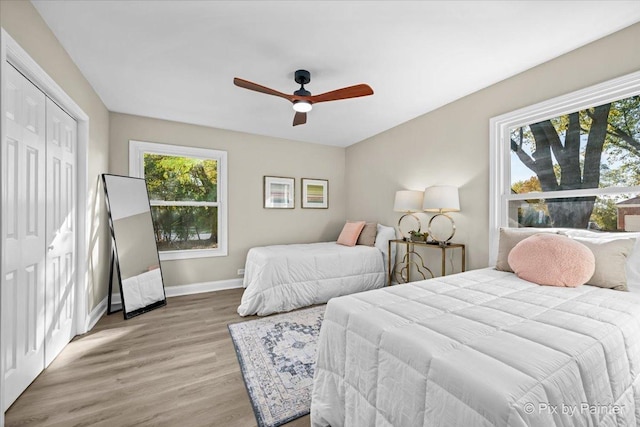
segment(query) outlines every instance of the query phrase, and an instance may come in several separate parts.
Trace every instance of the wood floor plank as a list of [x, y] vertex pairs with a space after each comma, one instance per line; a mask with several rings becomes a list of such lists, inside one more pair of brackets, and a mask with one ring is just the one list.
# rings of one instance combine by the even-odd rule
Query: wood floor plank
[[[227, 329], [227, 324], [248, 320], [236, 314], [243, 289], [234, 289], [224, 291], [170, 298], [167, 306], [126, 321], [118, 314], [103, 317], [89, 334], [74, 339], [53, 362], [29, 387], [4, 415], [6, 426], [58, 426], [63, 427], [106, 426], [208, 426], [247, 427], [256, 426], [256, 421], [240, 371], [234, 348]], [[311, 422], [308, 415], [285, 425], [288, 427], [307, 427]]]

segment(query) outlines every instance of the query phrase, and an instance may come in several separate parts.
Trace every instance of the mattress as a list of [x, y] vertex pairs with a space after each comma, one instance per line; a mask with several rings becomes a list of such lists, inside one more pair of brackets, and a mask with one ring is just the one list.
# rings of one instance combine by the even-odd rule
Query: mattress
[[252, 248], [248, 253], [245, 266], [244, 291], [238, 313], [243, 316], [255, 314], [262, 315], [288, 311], [298, 308], [327, 302], [330, 298], [379, 288], [385, 285], [385, 273], [383, 253], [375, 247], [360, 245], [349, 247], [332, 242], [306, 244], [276, 245]]
[[561, 288], [539, 286], [519, 279], [512, 273], [484, 269], [333, 299], [328, 303], [320, 335], [311, 409], [312, 426], [638, 426], [640, 422], [640, 295], [588, 286]]

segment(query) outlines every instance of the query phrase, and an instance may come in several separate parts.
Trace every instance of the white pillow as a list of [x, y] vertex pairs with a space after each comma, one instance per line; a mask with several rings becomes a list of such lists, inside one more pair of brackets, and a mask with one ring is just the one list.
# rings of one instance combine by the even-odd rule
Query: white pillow
[[570, 237], [581, 237], [611, 240], [629, 238], [635, 238], [636, 240], [635, 244], [628, 257], [625, 265], [626, 269], [627, 287], [630, 292], [640, 292], [640, 232], [602, 232], [574, 229], [567, 229], [560, 232]]
[[[382, 225], [378, 223], [377, 228], [377, 233], [375, 243], [375, 247], [381, 251], [383, 255], [385, 272], [388, 274], [388, 244], [389, 240], [396, 239], [396, 233], [395, 228]], [[396, 250], [396, 245], [392, 245], [391, 250], [392, 269], [395, 262]]]

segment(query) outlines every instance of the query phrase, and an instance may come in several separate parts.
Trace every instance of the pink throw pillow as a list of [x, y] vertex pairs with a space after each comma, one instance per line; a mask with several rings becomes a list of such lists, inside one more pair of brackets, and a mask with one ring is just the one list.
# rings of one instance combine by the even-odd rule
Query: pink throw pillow
[[344, 227], [338, 238], [337, 243], [342, 245], [349, 246], [355, 246], [359, 236], [366, 223], [365, 221], [358, 221], [356, 222], [347, 222]]
[[521, 241], [511, 250], [508, 256], [508, 263], [519, 278], [541, 285], [568, 287], [576, 287], [587, 283], [593, 275], [595, 270], [595, 257], [591, 250], [583, 244], [564, 236], [553, 234], [536, 234]]

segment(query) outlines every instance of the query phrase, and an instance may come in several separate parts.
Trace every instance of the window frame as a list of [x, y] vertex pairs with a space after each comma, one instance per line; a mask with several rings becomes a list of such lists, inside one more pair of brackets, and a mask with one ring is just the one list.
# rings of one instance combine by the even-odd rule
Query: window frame
[[[216, 206], [218, 215], [218, 247], [214, 249], [192, 249], [165, 251], [159, 251], [160, 261], [189, 259], [211, 257], [228, 256], [228, 222], [227, 167], [227, 151], [200, 148], [134, 140], [129, 140], [129, 170], [130, 176], [144, 178], [144, 153], [214, 160], [218, 162], [217, 202], [197, 202], [198, 205]], [[174, 202], [150, 201], [151, 206], [193, 206], [194, 202], [184, 201]]]
[[[549, 119], [562, 115], [640, 94], [640, 71], [633, 73], [513, 111], [490, 119], [490, 176], [489, 248], [489, 265], [495, 265], [498, 249], [499, 233], [500, 227], [508, 227], [508, 205], [510, 201], [530, 199], [532, 193], [518, 194], [511, 194], [510, 163], [511, 159], [510, 138], [510, 129], [519, 127]], [[627, 193], [640, 193], [639, 186], [553, 191], [546, 191], [535, 193], [536, 198], [558, 198], [582, 196], [596, 196]]]

